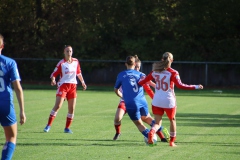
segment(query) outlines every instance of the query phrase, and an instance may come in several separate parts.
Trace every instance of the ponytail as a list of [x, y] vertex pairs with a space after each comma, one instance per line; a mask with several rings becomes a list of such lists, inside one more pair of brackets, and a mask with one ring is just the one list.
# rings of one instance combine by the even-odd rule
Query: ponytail
[[172, 58], [172, 54], [169, 52], [165, 52], [162, 57], [162, 60], [157, 62], [153, 63], [153, 68], [152, 70], [157, 72], [161, 72], [167, 69], [169, 66], [171, 62]]

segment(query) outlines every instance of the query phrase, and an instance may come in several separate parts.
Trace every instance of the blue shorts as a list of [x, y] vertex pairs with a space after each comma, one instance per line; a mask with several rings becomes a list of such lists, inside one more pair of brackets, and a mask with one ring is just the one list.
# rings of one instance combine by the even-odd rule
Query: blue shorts
[[3, 101], [2, 103], [1, 101], [0, 108], [0, 122], [3, 127], [6, 126], [10, 126], [16, 123], [17, 122], [14, 106], [12, 102], [10, 101]]
[[141, 119], [141, 116], [147, 116], [149, 114], [148, 109], [148, 108], [149, 107], [146, 106], [142, 107], [130, 108], [126, 107], [127, 112], [131, 120], [137, 120]]

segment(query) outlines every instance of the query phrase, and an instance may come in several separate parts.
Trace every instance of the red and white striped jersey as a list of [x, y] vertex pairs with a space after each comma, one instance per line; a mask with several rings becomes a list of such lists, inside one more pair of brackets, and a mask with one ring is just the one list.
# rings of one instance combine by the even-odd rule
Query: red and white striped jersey
[[176, 107], [176, 99], [174, 91], [174, 83], [178, 88], [186, 90], [193, 90], [198, 88], [198, 85], [187, 85], [182, 83], [179, 75], [178, 71], [175, 70], [171, 68], [169, 68], [166, 70], [161, 72], [157, 72], [153, 71], [143, 79], [142, 78], [139, 82], [140, 85], [142, 85], [151, 80], [154, 79], [156, 84], [154, 98], [153, 96], [152, 105], [153, 105], [157, 107], [166, 108], [172, 108]]
[[60, 86], [64, 83], [68, 83], [77, 84], [76, 76], [80, 74], [81, 74], [80, 64], [78, 60], [76, 58], [72, 58], [72, 62], [70, 63], [69, 63], [64, 59], [63, 59], [60, 61], [59, 62], [50, 77], [58, 77], [56, 76], [60, 75], [60, 78], [58, 82], [58, 86]]

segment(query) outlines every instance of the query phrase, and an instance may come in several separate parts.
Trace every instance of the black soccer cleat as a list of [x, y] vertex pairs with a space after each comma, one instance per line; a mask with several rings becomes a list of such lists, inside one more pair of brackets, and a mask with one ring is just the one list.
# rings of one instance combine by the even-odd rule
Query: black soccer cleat
[[119, 138], [121, 134], [122, 133], [116, 133], [114, 137], [113, 136], [113, 140], [115, 140], [119, 139]]

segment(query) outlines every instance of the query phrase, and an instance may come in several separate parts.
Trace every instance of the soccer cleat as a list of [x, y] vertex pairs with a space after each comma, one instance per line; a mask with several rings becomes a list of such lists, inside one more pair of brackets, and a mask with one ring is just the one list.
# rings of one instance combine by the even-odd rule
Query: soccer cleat
[[121, 133], [116, 133], [114, 137], [113, 136], [113, 140], [116, 140], [120, 138]]
[[149, 146], [153, 146], [154, 142], [153, 138], [154, 134], [154, 132], [155, 131], [151, 130], [150, 131], [148, 134], [148, 142]]
[[161, 142], [167, 142], [169, 141], [165, 138], [163, 138], [162, 137]]
[[162, 129], [162, 133], [163, 133], [165, 138], [167, 141], [168, 143], [170, 140], [170, 135], [167, 129], [165, 128]]
[[72, 134], [73, 133], [69, 128], [65, 128], [64, 131], [64, 133], [68, 133]]
[[51, 127], [47, 125], [44, 129], [44, 132], [49, 132], [50, 128]]

